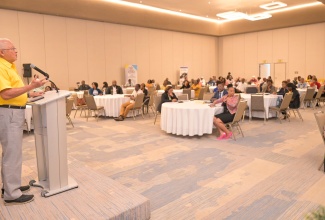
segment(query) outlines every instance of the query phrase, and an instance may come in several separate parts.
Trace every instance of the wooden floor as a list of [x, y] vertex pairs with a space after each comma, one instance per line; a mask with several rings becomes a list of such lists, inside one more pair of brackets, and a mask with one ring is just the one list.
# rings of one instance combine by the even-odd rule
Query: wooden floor
[[[109, 119], [100, 118], [98, 122], [92, 117], [88, 122], [83, 118], [72, 119], [75, 125], [75, 129], [68, 125], [68, 147], [69, 157], [83, 165], [79, 169], [80, 175], [90, 172], [112, 179], [149, 199], [151, 208], [151, 219], [210, 219], [302, 219], [310, 212], [325, 204], [325, 178], [324, 173], [318, 170], [324, 154], [324, 146], [313, 115], [315, 109], [300, 110], [305, 122], [293, 117], [290, 122], [280, 122], [272, 118], [264, 125], [263, 120], [253, 119], [250, 123], [247, 119], [241, 124], [246, 138], [239, 137], [236, 141], [232, 140], [216, 141], [216, 134], [191, 137], [184, 137], [167, 134], [160, 129], [159, 118], [157, 124], [153, 125], [153, 117], [130, 119], [120, 122]], [[30, 162], [35, 158], [34, 141], [32, 134], [25, 134], [24, 139], [23, 153], [24, 157], [24, 178], [32, 176], [36, 177], [36, 173], [30, 173], [31, 166]], [[43, 198], [37, 197], [34, 203], [38, 204], [37, 208], [30, 210], [27, 205], [19, 206], [21, 213], [26, 212], [26, 216], [33, 212], [38, 213], [47, 206], [41, 202]], [[65, 215], [55, 217], [59, 219], [79, 219], [72, 207]], [[100, 187], [88, 192], [100, 197], [102, 193]], [[90, 218], [102, 211], [93, 209], [87, 211]], [[59, 200], [59, 197], [49, 197], [46, 201]], [[49, 214], [47, 219], [51, 219], [54, 215]], [[70, 173], [74, 172], [70, 165]]]

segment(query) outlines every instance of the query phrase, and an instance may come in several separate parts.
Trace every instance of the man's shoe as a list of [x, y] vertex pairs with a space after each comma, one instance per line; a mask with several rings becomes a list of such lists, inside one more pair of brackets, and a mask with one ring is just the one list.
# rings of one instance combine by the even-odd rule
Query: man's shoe
[[[22, 193], [25, 193], [29, 191], [30, 190], [30, 186], [28, 185], [24, 186], [22, 186], [18, 189], [20, 189]], [[5, 197], [4, 196], [4, 190], [2, 187], [1, 192], [1, 198]]]
[[24, 194], [18, 198], [14, 200], [5, 200], [5, 204], [6, 206], [11, 205], [23, 204], [28, 203], [34, 200], [34, 195], [24, 195]]

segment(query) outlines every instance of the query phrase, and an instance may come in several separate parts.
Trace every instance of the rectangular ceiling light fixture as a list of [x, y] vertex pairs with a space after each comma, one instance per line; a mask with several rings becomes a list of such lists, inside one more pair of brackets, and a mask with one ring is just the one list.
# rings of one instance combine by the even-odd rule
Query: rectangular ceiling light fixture
[[259, 13], [261, 14], [250, 15], [245, 18], [246, 19], [252, 21], [262, 20], [263, 19], [267, 19], [272, 17], [273, 16], [267, 13]]
[[228, 11], [230, 12], [226, 12], [217, 14], [218, 17], [229, 20], [236, 20], [245, 18], [247, 15], [245, 13], [233, 11]]
[[270, 10], [286, 7], [287, 5], [286, 3], [278, 2], [273, 2], [271, 3], [260, 5], [260, 8], [262, 8], [266, 10]]

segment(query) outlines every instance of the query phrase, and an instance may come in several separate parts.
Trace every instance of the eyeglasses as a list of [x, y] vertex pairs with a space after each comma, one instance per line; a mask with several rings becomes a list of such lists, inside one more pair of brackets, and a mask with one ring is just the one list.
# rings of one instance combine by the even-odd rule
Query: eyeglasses
[[0, 49], [1, 50], [12, 50], [16, 52], [17, 52], [17, 48], [9, 48], [7, 49]]

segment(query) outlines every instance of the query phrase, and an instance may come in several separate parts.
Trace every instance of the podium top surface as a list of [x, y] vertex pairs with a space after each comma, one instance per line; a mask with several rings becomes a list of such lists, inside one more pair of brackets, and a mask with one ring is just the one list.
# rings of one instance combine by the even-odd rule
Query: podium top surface
[[67, 97], [71, 95], [71, 92], [69, 91], [63, 90], [59, 90], [58, 94], [54, 89], [53, 91], [49, 91], [44, 94], [44, 98], [37, 101], [31, 103], [27, 103], [27, 104], [32, 105], [42, 105], [59, 100], [59, 99]]

